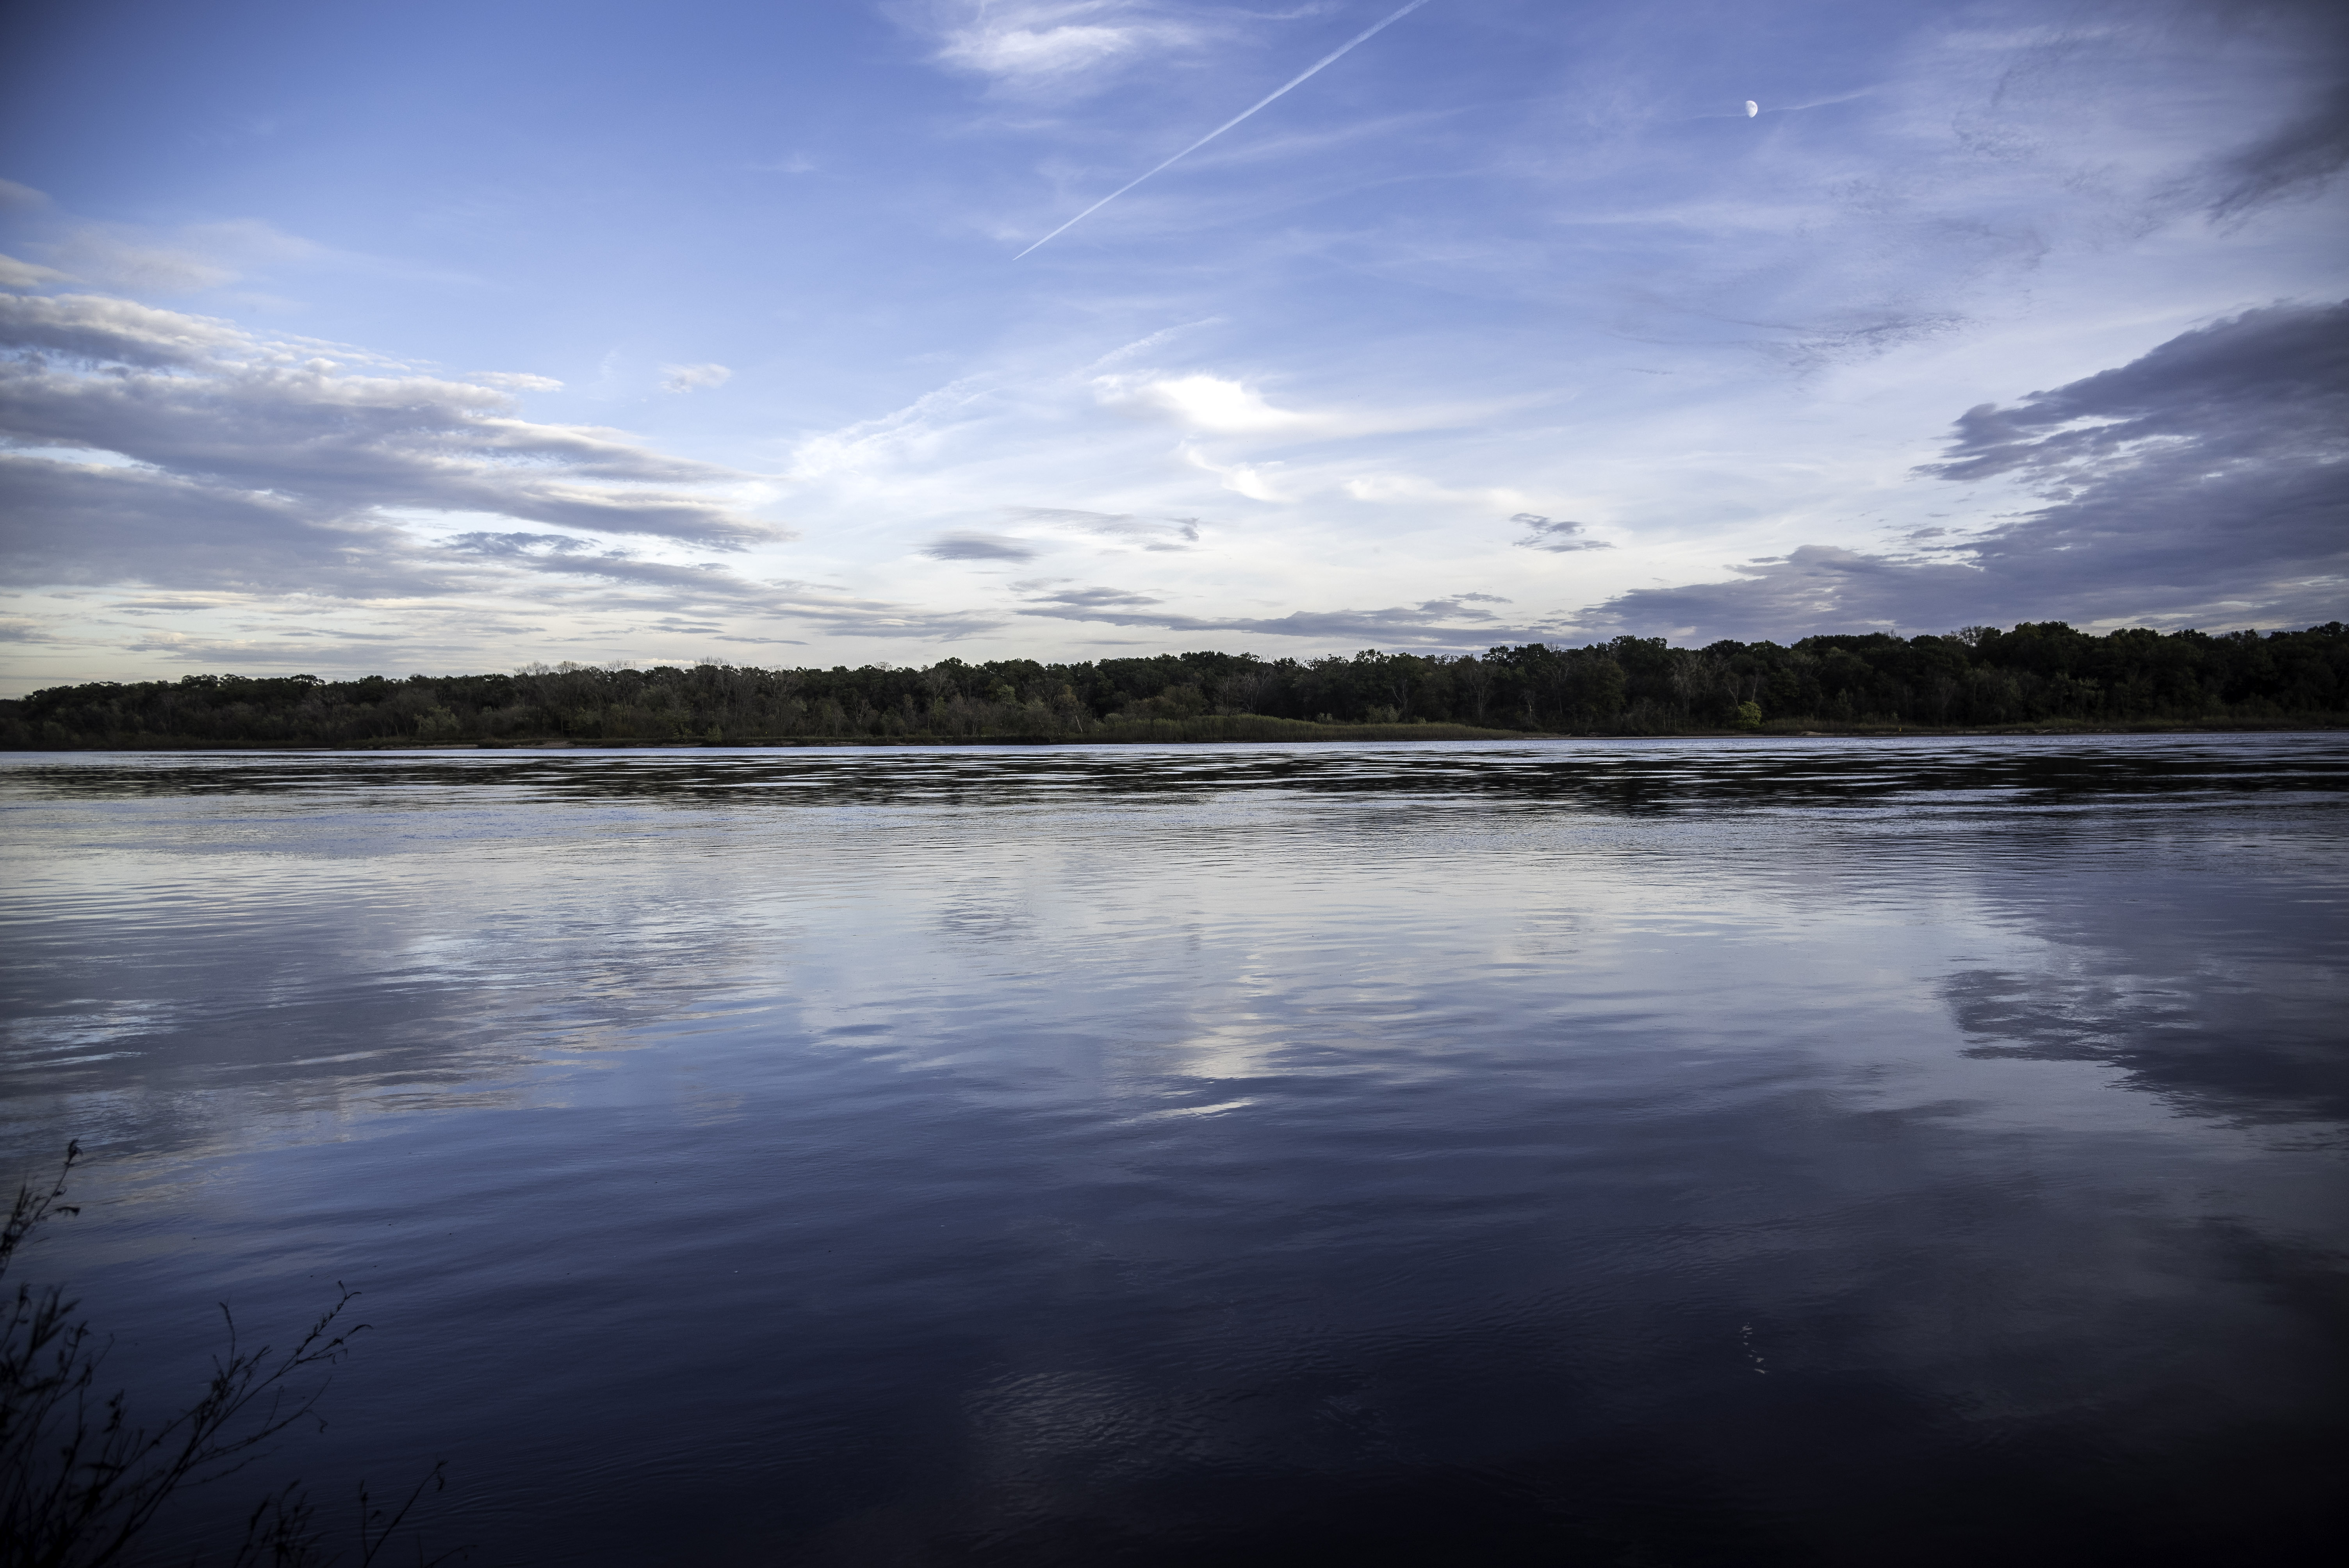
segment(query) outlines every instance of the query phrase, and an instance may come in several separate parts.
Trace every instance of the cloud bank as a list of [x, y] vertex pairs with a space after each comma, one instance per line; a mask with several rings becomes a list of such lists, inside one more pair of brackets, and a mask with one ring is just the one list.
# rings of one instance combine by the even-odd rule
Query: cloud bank
[[1970, 536], [1912, 535], [1909, 553], [1876, 553], [1816, 544], [1736, 567], [1740, 581], [1632, 591], [1608, 602], [1590, 622], [1635, 630], [1692, 628], [1687, 635], [1782, 638], [1837, 628], [1942, 629], [1957, 624], [2050, 619], [2176, 626], [2286, 625], [2338, 618], [2349, 583], [2349, 303], [2257, 309], [2176, 337], [2130, 363], [2006, 405], [1982, 404], [1961, 415], [1943, 459], [1918, 471], [1948, 484], [2011, 484], [2039, 503]]
[[[728, 469], [654, 452], [615, 429], [526, 421], [504, 387], [428, 376], [348, 348], [248, 333], [227, 322], [99, 296], [0, 294], [0, 480], [7, 522], [0, 551], [17, 583], [143, 582], [160, 585], [310, 590], [363, 595], [418, 592], [434, 579], [416, 552], [395, 555], [404, 512], [470, 514], [733, 552], [783, 531], [742, 514], [708, 491], [747, 477]], [[502, 377], [507, 387], [543, 378]]]

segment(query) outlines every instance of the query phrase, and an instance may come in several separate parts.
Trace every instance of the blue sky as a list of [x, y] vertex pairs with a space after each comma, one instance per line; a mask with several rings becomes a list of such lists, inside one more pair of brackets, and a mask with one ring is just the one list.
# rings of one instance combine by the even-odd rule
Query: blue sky
[[482, 670], [537, 660], [823, 664], [1245, 647], [1268, 655], [1664, 634], [1681, 642], [2063, 618], [2085, 625], [2283, 626], [2344, 614], [2349, 238], [2337, 172], [2349, 151], [2349, 24], [2318, 5], [1588, 4], [1429, 0], [1255, 115], [1023, 257], [1035, 240], [1257, 100], [1402, 4], [1034, 3], [174, 5], [91, 0], [16, 21], [0, 85], [0, 432], [6, 688], [186, 672]]

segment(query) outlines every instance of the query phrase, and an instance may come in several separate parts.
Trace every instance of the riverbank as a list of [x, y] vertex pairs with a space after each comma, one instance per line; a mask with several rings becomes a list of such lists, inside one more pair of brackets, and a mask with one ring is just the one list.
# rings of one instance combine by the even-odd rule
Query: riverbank
[[2349, 729], [2349, 718], [2333, 715], [2291, 716], [2271, 720], [2220, 719], [2205, 722], [2097, 723], [2063, 720], [1979, 727], [1828, 721], [1812, 718], [1769, 721], [1754, 729], [1691, 727], [1645, 731], [1523, 731], [1439, 723], [1343, 724], [1238, 715], [1105, 724], [1082, 733], [962, 735], [704, 736], [588, 738], [549, 736], [438, 742], [390, 739], [327, 745], [211, 740], [137, 736], [78, 746], [0, 748], [5, 751], [181, 751], [297, 752], [847, 748], [885, 748], [958, 747], [1294, 743], [1319, 744], [1459, 741], [1506, 742], [1710, 738], [1757, 740], [1812, 738], [2315, 733]]
[[2274, 634], [2117, 632], [2098, 638], [2051, 622], [1951, 637], [1825, 634], [1793, 645], [1716, 643], [1696, 650], [1627, 636], [1578, 649], [1531, 644], [1464, 655], [1364, 653], [1301, 662], [1212, 651], [1071, 663], [943, 659], [926, 668], [531, 665], [514, 672], [341, 679], [202, 674], [170, 680], [52, 686], [0, 702], [0, 749], [233, 747], [380, 749], [423, 746], [1008, 744], [1518, 738], [1527, 735], [1682, 736], [1761, 734], [2039, 734], [2333, 728], [2349, 722], [2349, 628], [2339, 623]]

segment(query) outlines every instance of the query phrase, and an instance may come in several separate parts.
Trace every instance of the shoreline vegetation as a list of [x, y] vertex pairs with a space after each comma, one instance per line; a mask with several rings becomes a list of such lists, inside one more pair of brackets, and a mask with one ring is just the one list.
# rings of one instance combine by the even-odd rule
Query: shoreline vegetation
[[[178, 1496], [208, 1484], [219, 1485], [272, 1454], [276, 1441], [309, 1426], [334, 1368], [367, 1326], [344, 1321], [357, 1292], [337, 1284], [338, 1296], [290, 1348], [245, 1347], [228, 1306], [222, 1303], [225, 1343], [194, 1398], [161, 1418], [134, 1417], [127, 1390], [103, 1396], [99, 1378], [111, 1339], [97, 1335], [59, 1284], [4, 1286], [19, 1252], [49, 1223], [81, 1209], [60, 1202], [83, 1150], [71, 1140], [54, 1180], [23, 1182], [0, 1228], [0, 1568], [92, 1568], [138, 1556], [140, 1542]], [[308, 1492], [298, 1480], [263, 1493], [226, 1568], [328, 1568], [340, 1560]], [[437, 1463], [396, 1508], [358, 1487], [356, 1520], [361, 1566], [375, 1562], [424, 1498], [445, 1489], [445, 1461]], [[449, 1563], [461, 1552], [426, 1558], [420, 1540], [415, 1555], [419, 1568]]]
[[716, 662], [646, 668], [535, 664], [511, 674], [324, 681], [318, 677], [197, 675], [172, 681], [60, 686], [0, 703], [0, 749], [409, 748], [1481, 740], [1601, 737], [2082, 733], [2349, 727], [2349, 628], [2337, 621], [2299, 632], [2207, 634], [2128, 629], [2097, 637], [2056, 622], [1967, 629], [1946, 636], [1818, 635], [1792, 644], [1717, 642], [1697, 650], [1630, 636], [1574, 649], [1533, 643], [1462, 655], [1365, 653], [1306, 661], [1205, 652], [1071, 664], [946, 659], [931, 665], [769, 669]]

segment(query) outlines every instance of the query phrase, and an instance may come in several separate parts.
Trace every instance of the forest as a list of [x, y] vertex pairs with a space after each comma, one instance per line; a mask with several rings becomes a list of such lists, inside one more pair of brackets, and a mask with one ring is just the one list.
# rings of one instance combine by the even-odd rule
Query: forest
[[0, 703], [0, 747], [16, 749], [284, 746], [365, 747], [528, 744], [695, 744], [1357, 738], [1516, 733], [1628, 736], [1752, 731], [2337, 725], [2349, 721], [2349, 629], [2337, 621], [2295, 633], [2122, 630], [2097, 636], [2053, 621], [1906, 638], [1886, 634], [1813, 635], [1790, 645], [1722, 641], [1696, 649], [1630, 635], [1577, 648], [1530, 643], [1457, 655], [1369, 651], [1303, 661], [1206, 651], [1074, 663], [943, 660], [924, 667], [762, 668], [719, 663], [645, 668], [533, 664], [511, 674], [358, 678], [193, 675], [173, 681], [64, 685]]

